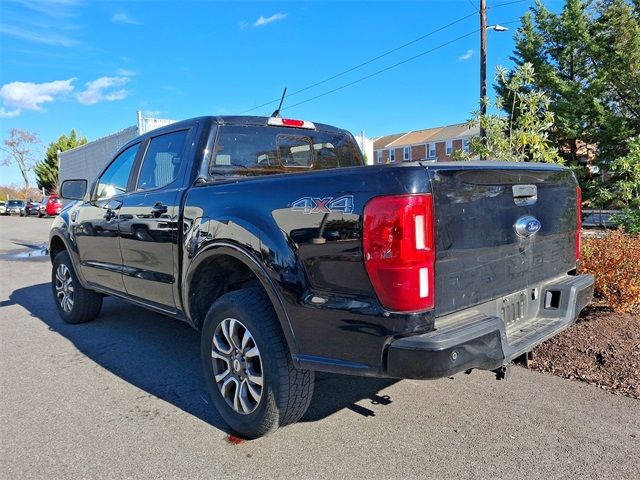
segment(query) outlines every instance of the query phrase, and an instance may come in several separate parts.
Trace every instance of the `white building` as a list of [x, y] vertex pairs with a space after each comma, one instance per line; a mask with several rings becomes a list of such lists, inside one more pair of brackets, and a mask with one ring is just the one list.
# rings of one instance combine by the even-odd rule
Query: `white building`
[[361, 151], [365, 157], [366, 163], [368, 165], [373, 165], [374, 161], [374, 140], [365, 136], [363, 131], [358, 135], [353, 135]]
[[58, 183], [68, 179], [86, 179], [90, 185], [104, 167], [113, 157], [116, 151], [137, 136], [152, 130], [176, 122], [174, 120], [143, 117], [141, 111], [137, 111], [137, 124], [70, 150], [58, 153], [59, 167]]

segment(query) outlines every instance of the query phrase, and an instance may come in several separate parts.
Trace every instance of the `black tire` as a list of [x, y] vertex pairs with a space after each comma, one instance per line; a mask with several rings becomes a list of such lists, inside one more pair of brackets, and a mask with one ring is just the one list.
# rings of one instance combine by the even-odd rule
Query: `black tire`
[[[78, 324], [88, 322], [95, 319], [100, 312], [102, 304], [103, 298], [101, 294], [85, 288], [79, 282], [69, 255], [66, 250], [58, 253], [54, 258], [52, 272], [52, 289], [54, 301], [59, 314], [63, 321], [70, 324]], [[66, 269], [68, 272], [68, 283], [72, 288], [70, 292], [71, 296], [71, 303], [64, 306], [62, 301], [63, 295], [70, 294], [66, 290], [62, 291], [62, 282], [56, 276]]]
[[[314, 372], [295, 368], [277, 317], [267, 295], [259, 288], [249, 288], [228, 293], [219, 298], [211, 307], [204, 321], [201, 339], [201, 353], [206, 384], [211, 398], [218, 411], [230, 427], [240, 435], [246, 438], [257, 438], [271, 433], [281, 426], [297, 422], [305, 413], [312, 397], [314, 382]], [[255, 409], [249, 413], [240, 413], [227, 403], [221, 389], [215, 379], [212, 351], [216, 348], [214, 344], [214, 334], [220, 333], [219, 325], [232, 319], [238, 321], [243, 332], [248, 331], [258, 351], [258, 358], [262, 376], [261, 398], [256, 403]], [[224, 378], [232, 376], [240, 380], [242, 376], [230, 371]], [[242, 355], [244, 366], [248, 360]], [[236, 382], [236, 389], [240, 388]]]

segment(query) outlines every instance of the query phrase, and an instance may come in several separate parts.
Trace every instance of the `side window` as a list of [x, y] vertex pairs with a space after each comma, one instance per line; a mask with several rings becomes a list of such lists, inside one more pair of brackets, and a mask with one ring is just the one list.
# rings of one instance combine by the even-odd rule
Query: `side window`
[[181, 160], [188, 134], [188, 129], [163, 135], [152, 138], [142, 163], [137, 183], [137, 190], [145, 190], [159, 188], [167, 185], [176, 179], [179, 169]]
[[131, 170], [133, 166], [140, 145], [139, 143], [130, 147], [121, 153], [111, 164], [102, 175], [99, 180], [96, 192], [96, 199], [99, 200], [109, 198], [122, 193], [126, 192], [127, 185]]

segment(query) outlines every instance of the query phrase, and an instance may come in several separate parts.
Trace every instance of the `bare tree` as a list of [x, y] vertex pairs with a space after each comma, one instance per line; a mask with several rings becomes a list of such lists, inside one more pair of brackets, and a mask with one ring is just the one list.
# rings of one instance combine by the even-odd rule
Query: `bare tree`
[[32, 150], [33, 146], [38, 143], [38, 139], [36, 135], [28, 131], [13, 128], [9, 132], [9, 137], [3, 141], [4, 147], [0, 147], [7, 155], [3, 162], [4, 165], [10, 165], [16, 162], [21, 171], [25, 184], [25, 188], [29, 188], [28, 172], [33, 169], [35, 162]]

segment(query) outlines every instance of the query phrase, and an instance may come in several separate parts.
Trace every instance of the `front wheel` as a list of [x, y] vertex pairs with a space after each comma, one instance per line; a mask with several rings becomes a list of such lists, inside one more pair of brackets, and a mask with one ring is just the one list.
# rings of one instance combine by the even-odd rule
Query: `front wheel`
[[101, 294], [85, 288], [81, 285], [74, 270], [70, 257], [67, 251], [61, 251], [54, 257], [52, 272], [52, 288], [54, 300], [60, 317], [67, 323], [76, 324], [87, 322], [96, 318], [100, 311], [103, 298]]
[[201, 352], [206, 383], [212, 401], [223, 418], [234, 431], [247, 438], [256, 438], [275, 431], [278, 427], [297, 422], [307, 410], [313, 392], [314, 372], [296, 369], [292, 362], [290, 353], [271, 303], [263, 291], [257, 287], [226, 293], [211, 306], [204, 323], [201, 340]]

